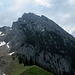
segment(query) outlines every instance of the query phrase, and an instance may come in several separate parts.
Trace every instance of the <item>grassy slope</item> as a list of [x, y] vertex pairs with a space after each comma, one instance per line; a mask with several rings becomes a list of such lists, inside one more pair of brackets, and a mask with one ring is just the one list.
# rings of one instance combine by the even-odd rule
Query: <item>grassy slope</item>
[[6, 73], [9, 75], [19, 75], [29, 68], [27, 65], [25, 68], [23, 64], [19, 64], [17, 59], [13, 61], [12, 61], [10, 65], [7, 69]]
[[17, 59], [13, 61], [12, 61], [10, 65], [11, 67], [8, 68], [6, 72], [7, 72], [8, 75], [52, 75], [54, 74], [50, 73], [47, 71], [39, 67], [34, 65], [32, 66], [25, 66], [25, 68], [23, 64], [19, 64]]
[[54, 74], [50, 73], [47, 71], [37, 66], [34, 65], [32, 66], [24, 72], [20, 75], [52, 75]]

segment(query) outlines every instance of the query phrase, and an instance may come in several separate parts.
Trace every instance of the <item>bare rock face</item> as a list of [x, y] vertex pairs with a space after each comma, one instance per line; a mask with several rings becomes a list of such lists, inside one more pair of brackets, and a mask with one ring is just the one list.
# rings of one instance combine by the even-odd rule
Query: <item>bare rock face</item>
[[8, 56], [9, 50], [10, 52], [9, 43], [13, 34], [11, 32], [11, 27], [9, 27], [3, 26], [5, 27], [0, 27], [0, 75], [5, 75], [5, 71], [6, 71], [11, 61], [12, 60], [10, 56]]
[[[37, 65], [49, 71], [58, 75], [74, 75], [75, 63], [75, 38], [69, 34], [60, 27], [54, 22], [46, 17], [42, 15], [43, 16], [38, 16], [32, 13], [24, 13], [22, 17], [18, 19], [18, 21], [13, 23], [11, 32], [5, 37], [10, 38], [8, 41], [10, 41], [10, 46], [11, 50], [9, 51], [14, 52], [16, 52], [19, 58], [19, 63], [24, 63], [24, 65]], [[9, 35], [11, 36], [8, 36]]]
[[3, 26], [5, 27], [0, 27], [0, 42], [3, 41], [7, 43], [13, 38], [14, 33], [12, 31], [12, 27], [11, 27]]

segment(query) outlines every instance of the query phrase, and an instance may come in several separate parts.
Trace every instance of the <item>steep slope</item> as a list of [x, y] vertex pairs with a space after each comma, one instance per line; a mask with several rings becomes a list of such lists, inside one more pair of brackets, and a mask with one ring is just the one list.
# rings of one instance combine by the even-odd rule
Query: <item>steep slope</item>
[[[9, 46], [9, 42], [7, 38], [7, 35], [10, 33], [11, 33], [11, 28], [9, 27], [3, 26], [5, 27], [0, 27], [0, 75], [3, 75], [4, 74], [6, 69], [11, 61], [11, 57], [6, 54], [8, 54], [10, 50]], [[8, 38], [9, 37], [11, 36], [8, 36]], [[10, 39], [11, 38], [9, 38], [9, 39]]]
[[22, 17], [18, 19], [18, 21], [13, 23], [11, 32], [8, 34], [7, 34], [6, 38], [8, 38], [8, 40], [7, 42], [11, 41], [10, 42], [10, 52], [14, 52], [17, 53], [19, 59], [19, 63], [24, 63], [24, 65], [37, 65], [45, 69], [58, 75], [74, 75], [75, 65], [75, 38], [69, 34], [60, 27], [54, 22], [46, 17], [42, 15], [43, 16], [38, 16], [32, 13], [24, 13]]
[[44, 68], [45, 69], [59, 75], [72, 75], [73, 71], [75, 68], [75, 54], [74, 56], [75, 52], [75, 38], [73, 37], [65, 31], [54, 22], [51, 20], [50, 20], [44, 16], [42, 15], [43, 16], [38, 16], [32, 13], [27, 13], [29, 14], [24, 13], [22, 17], [18, 19], [18, 21], [13, 23], [12, 27], [12, 31], [15, 33], [13, 39], [11, 41], [11, 51], [16, 51], [19, 56], [19, 62], [22, 63], [22, 62], [26, 65], [32, 65], [34, 64]]
[[[10, 49], [9, 48], [9, 42], [11, 38], [12, 34], [11, 33], [11, 28], [9, 27], [3, 26], [5, 27], [1, 27], [0, 30], [0, 57], [6, 54], [6, 52], [7, 54]], [[10, 34], [10, 35], [9, 36], [9, 34]]]
[[9, 67], [8, 67], [6, 71], [6, 75], [53, 75], [53, 74], [39, 67], [34, 65], [32, 66], [25, 66], [24, 68], [24, 64], [19, 64], [18, 59], [17, 61], [17, 57], [15, 60], [11, 62]]

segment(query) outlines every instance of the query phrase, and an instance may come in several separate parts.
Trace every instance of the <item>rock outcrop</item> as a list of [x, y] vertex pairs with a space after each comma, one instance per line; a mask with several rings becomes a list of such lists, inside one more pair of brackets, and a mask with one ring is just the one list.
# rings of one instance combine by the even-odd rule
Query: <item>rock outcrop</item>
[[[9, 45], [10, 40], [12, 36], [11, 29], [11, 27], [9, 27], [3, 26], [5, 27], [0, 27], [0, 75], [6, 75], [5, 72], [11, 62], [11, 60], [12, 60], [10, 56], [8, 56], [8, 54], [10, 50]], [[9, 35], [10, 33], [10, 37]]]
[[42, 15], [43, 16], [38, 16], [32, 13], [24, 13], [22, 17], [18, 19], [18, 21], [13, 23], [11, 32], [5, 36], [7, 37], [5, 38], [9, 38], [7, 39], [9, 40], [3, 39], [7, 41], [5, 42], [9, 42], [10, 40], [10, 52], [16, 52], [18, 56], [19, 60], [19, 63], [24, 63], [24, 65], [37, 65], [41, 67], [58, 75], [74, 75], [75, 63], [75, 38], [68, 33], [59, 26], [54, 22], [46, 17]]

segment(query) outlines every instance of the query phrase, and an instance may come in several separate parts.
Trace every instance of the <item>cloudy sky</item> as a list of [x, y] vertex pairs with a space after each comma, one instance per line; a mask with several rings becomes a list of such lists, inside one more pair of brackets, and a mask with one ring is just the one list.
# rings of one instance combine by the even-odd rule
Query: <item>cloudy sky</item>
[[12, 26], [12, 22], [16, 21], [19, 17], [21, 17], [24, 12], [30, 12], [40, 15], [44, 15], [51, 19], [61, 26], [62, 27], [67, 31], [70, 33], [73, 33], [74, 35], [75, 27], [75, 0], [0, 0], [0, 26], [6, 26], [4, 25], [8, 26]]

